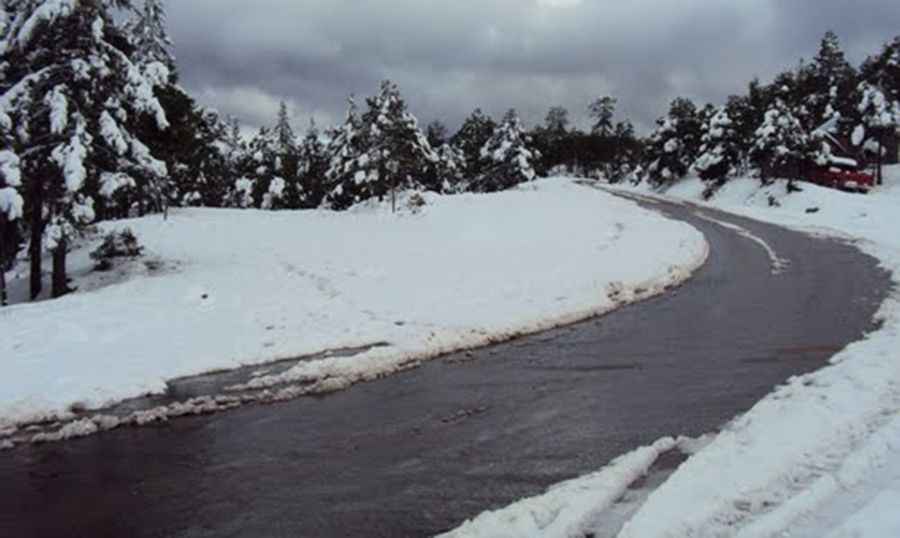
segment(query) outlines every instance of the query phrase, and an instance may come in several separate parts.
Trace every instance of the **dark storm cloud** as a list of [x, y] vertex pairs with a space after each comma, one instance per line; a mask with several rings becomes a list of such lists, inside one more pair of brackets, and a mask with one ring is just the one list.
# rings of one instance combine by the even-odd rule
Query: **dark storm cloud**
[[740, 92], [754, 75], [765, 79], [815, 53], [820, 37], [828, 28], [837, 31], [855, 62], [900, 31], [900, 13], [893, 0], [861, 1], [815, 0], [702, 0], [617, 2], [597, 0], [462, 0], [454, 2], [423, 0], [178, 0], [170, 3], [170, 29], [176, 45], [183, 82], [203, 102], [255, 125], [271, 122], [281, 98], [289, 102], [299, 122], [312, 115], [329, 124], [342, 118], [347, 94], [371, 95], [382, 78], [396, 79], [420, 120], [441, 118], [454, 126], [477, 105], [495, 115], [515, 106], [529, 122], [540, 121], [550, 105], [562, 104], [579, 120], [592, 97], [608, 94], [619, 97], [621, 115], [648, 127], [674, 97], [682, 94], [698, 101], [718, 102], [731, 93]]

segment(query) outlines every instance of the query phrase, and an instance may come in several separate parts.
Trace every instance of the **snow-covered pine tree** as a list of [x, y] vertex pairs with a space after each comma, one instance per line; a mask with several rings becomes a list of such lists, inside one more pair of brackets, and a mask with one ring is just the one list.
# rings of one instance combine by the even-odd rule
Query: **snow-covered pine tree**
[[684, 145], [679, 138], [677, 128], [677, 121], [668, 117], [657, 119], [657, 128], [650, 134], [645, 154], [648, 164], [646, 168], [647, 176], [652, 183], [659, 185], [676, 181], [685, 175], [688, 169], [682, 157]]
[[[4, 142], [5, 149], [0, 149], [0, 306], [6, 306], [8, 301], [5, 274], [11, 268], [21, 247], [21, 239], [19, 223], [23, 216], [24, 201], [18, 190], [21, 186], [20, 163], [18, 156], [8, 148], [8, 142]], [[0, 138], [8, 140], [7, 136], [0, 129]]]
[[[177, 78], [176, 63], [173, 51], [173, 44], [167, 32], [167, 17], [164, 0], [142, 0], [143, 5], [141, 9], [133, 8], [133, 16], [127, 27], [131, 42], [135, 49], [134, 62], [144, 70], [159, 85], [175, 81], [169, 78]], [[163, 71], [152, 65], [158, 61], [167, 69]]]
[[857, 107], [860, 117], [860, 124], [855, 128], [852, 139], [855, 144], [860, 145], [870, 154], [875, 156], [878, 185], [883, 184], [883, 166], [885, 150], [884, 145], [885, 138], [888, 134], [900, 132], [900, 101], [890, 99], [880, 87], [867, 82], [861, 82], [859, 89], [861, 99]]
[[180, 160], [184, 162], [184, 170], [178, 172], [178, 204], [184, 206], [220, 207], [229, 188], [232, 171], [226, 154], [228, 146], [226, 140], [229, 127], [221, 118], [217, 112], [196, 105], [192, 112], [191, 131], [191, 140], [183, 141], [182, 146], [178, 151]]
[[263, 205], [273, 209], [287, 208], [296, 209], [301, 207], [302, 200], [305, 196], [299, 175], [300, 159], [300, 149], [291, 122], [287, 105], [283, 100], [280, 105], [276, 124], [272, 131], [276, 142], [274, 167], [277, 178], [281, 181], [271, 180], [268, 191], [263, 200]]
[[[239, 166], [239, 179], [235, 182], [231, 200], [234, 205], [241, 208], [254, 207], [265, 209], [280, 209], [282, 205], [286, 184], [283, 177], [281, 177], [283, 164], [279, 156], [280, 144], [277, 133], [268, 127], [261, 127], [257, 133], [249, 143], [247, 152]], [[252, 185], [252, 191], [248, 199], [243, 191], [246, 186], [245, 179], [250, 181]], [[247, 205], [247, 200], [251, 200], [251, 204]]]
[[525, 133], [518, 115], [514, 109], [510, 109], [494, 132], [493, 136], [489, 139], [481, 150], [482, 172], [471, 185], [470, 189], [476, 192], [492, 192], [505, 190], [521, 183], [532, 181], [537, 177], [531, 161], [536, 157], [530, 148], [530, 140]]
[[805, 117], [804, 127], [811, 131], [827, 123], [831, 126], [831, 135], [842, 135], [848, 131], [854, 115], [854, 104], [859, 101], [856, 92], [858, 74], [846, 59], [838, 38], [834, 32], [828, 31], [821, 41], [819, 52], [810, 64], [804, 66], [798, 74], [798, 82], [801, 86], [800, 91], [805, 94], [802, 101]]
[[161, 130], [169, 127], [165, 112], [153, 92], [153, 84], [131, 60], [126, 50], [127, 38], [113, 22], [113, 8], [130, 5], [127, 0], [23, 0], [14, 5], [14, 15], [0, 50], [0, 61], [3, 65], [3, 93], [0, 97], [0, 124], [14, 126], [12, 146], [20, 159], [26, 206], [31, 228], [32, 297], [36, 297], [41, 288], [41, 253], [45, 245], [54, 254], [53, 296], [67, 292], [66, 255], [70, 238], [84, 224], [94, 219], [94, 198], [111, 199], [119, 190], [135, 186], [134, 176], [139, 174], [162, 182], [167, 173], [165, 164], [153, 157], [147, 146], [133, 131], [135, 119], [150, 116]]
[[323, 198], [322, 207], [330, 209], [346, 209], [355, 203], [353, 190], [345, 191], [344, 178], [351, 173], [355, 173], [355, 163], [366, 150], [361, 129], [361, 122], [353, 95], [348, 100], [348, 106], [344, 123], [340, 126], [332, 129], [329, 136], [330, 140], [326, 152], [329, 162], [325, 177], [325, 189], [326, 193]]
[[435, 167], [436, 181], [440, 192], [448, 194], [452, 194], [464, 192], [467, 188], [467, 183], [465, 180], [465, 170], [466, 162], [464, 153], [458, 148], [446, 142], [437, 149], [438, 161]]
[[723, 108], [716, 111], [706, 123], [702, 137], [702, 145], [699, 157], [693, 166], [701, 178], [710, 183], [707, 190], [708, 196], [729, 178], [741, 164], [742, 159], [740, 135], [734, 127], [734, 123], [724, 108]]
[[798, 118], [781, 99], [776, 99], [775, 103], [766, 113], [763, 123], [756, 133], [757, 141], [750, 156], [760, 169], [763, 183], [774, 177], [780, 176], [788, 179], [788, 189], [793, 190], [794, 181], [803, 177], [807, 163], [814, 162], [820, 165], [826, 165], [831, 155], [828, 146], [823, 139], [823, 134], [818, 132], [808, 133]]
[[335, 188], [340, 190], [340, 196], [333, 196], [335, 189], [329, 194], [330, 206], [336, 209], [341, 209], [358, 202], [372, 198], [380, 199], [399, 190], [422, 186], [422, 179], [438, 159], [418, 125], [416, 118], [409, 112], [396, 84], [390, 81], [383, 81], [379, 94], [367, 100], [368, 109], [362, 117], [359, 137], [361, 153], [344, 167]]
[[880, 53], [869, 57], [865, 60], [861, 68], [861, 78], [869, 83], [882, 89], [889, 101], [900, 101], [900, 36], [897, 36], [894, 40], [885, 44]]
[[497, 126], [494, 120], [482, 112], [481, 108], [476, 108], [473, 112], [463, 123], [459, 130], [450, 140], [450, 144], [462, 151], [466, 161], [464, 175], [467, 180], [473, 180], [481, 174], [481, 150], [494, 133]]
[[650, 136], [645, 157], [648, 163], [647, 173], [651, 181], [657, 184], [671, 183], [685, 176], [698, 157], [701, 144], [701, 133], [702, 125], [701, 116], [693, 102], [685, 98], [676, 98], [672, 103], [667, 116], [657, 121], [657, 128]]
[[367, 166], [358, 163], [363, 170], [377, 169], [381, 180], [369, 185], [372, 188], [368, 197], [381, 197], [389, 194], [394, 195], [397, 190], [419, 187], [428, 187], [422, 183], [430, 168], [434, 167], [438, 161], [438, 157], [420, 128], [416, 117], [409, 111], [396, 83], [386, 80], [381, 83], [379, 94], [367, 100], [369, 109], [363, 116], [363, 126], [368, 132], [368, 152], [369, 162]]
[[320, 134], [314, 119], [310, 119], [310, 123], [299, 149], [300, 155], [298, 173], [298, 179], [302, 196], [299, 207], [306, 209], [320, 207], [325, 195], [325, 184], [329, 163], [328, 155], [324, 144], [321, 139]]

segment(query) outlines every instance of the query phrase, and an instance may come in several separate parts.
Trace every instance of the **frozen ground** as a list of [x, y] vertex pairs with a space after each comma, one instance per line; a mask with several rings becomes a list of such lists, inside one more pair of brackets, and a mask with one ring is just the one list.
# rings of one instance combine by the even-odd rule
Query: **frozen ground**
[[[835, 538], [900, 536], [900, 304], [897, 290], [881, 308], [883, 328], [838, 354], [827, 369], [790, 380], [721, 432], [644, 499], [618, 534], [620, 538], [691, 537], [828, 537]], [[814, 233], [854, 240], [862, 249], [879, 258], [898, 280], [900, 267], [900, 166], [888, 169], [886, 185], [866, 197], [804, 184], [802, 193], [787, 195], [784, 182], [762, 189], [756, 179], [733, 180], [709, 202], [701, 202], [703, 186], [698, 179], [686, 179], [661, 196], [709, 206]], [[610, 499], [620, 493], [632, 474], [622, 472], [623, 462], [644, 461], [659, 453], [650, 447], [625, 456], [599, 474], [616, 478], [608, 483], [586, 477], [552, 489], [546, 496], [525, 500], [497, 512], [483, 514], [451, 534], [460, 537], [514, 536], [522, 524], [542, 525], [528, 535], [579, 537], [588, 535], [605, 536], [603, 522], [591, 516], [609, 507]], [[662, 195], [643, 187], [621, 189], [650, 196]], [[599, 484], [606, 490], [579, 488], [577, 484]], [[644, 467], [626, 466], [630, 472]]]
[[[656, 293], [682, 281], [706, 259], [707, 245], [697, 230], [641, 209], [635, 204], [563, 179], [539, 181], [519, 190], [491, 195], [430, 196], [424, 209], [392, 215], [384, 205], [361, 206], [348, 213], [179, 210], [166, 221], [159, 216], [102, 225], [104, 229], [131, 227], [146, 247], [146, 258], [103, 274], [89, 272], [88, 245], [71, 256], [79, 292], [59, 300], [17, 305], [0, 310], [0, 356], [4, 357], [0, 382], [0, 443], [23, 422], [68, 416], [68, 409], [96, 408], [120, 399], [165, 391], [167, 379], [214, 370], [384, 342], [388, 344], [348, 357], [330, 357], [303, 362], [276, 377], [261, 375], [252, 382], [261, 387], [299, 381], [320, 391], [335, 390], [405, 368], [440, 353], [478, 345], [580, 319]], [[105, 425], [83, 422], [70, 425], [72, 435], [86, 434]]]

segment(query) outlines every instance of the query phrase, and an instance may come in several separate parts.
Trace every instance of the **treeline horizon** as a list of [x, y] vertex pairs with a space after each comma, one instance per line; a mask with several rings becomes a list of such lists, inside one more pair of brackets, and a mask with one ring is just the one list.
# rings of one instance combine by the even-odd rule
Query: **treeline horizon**
[[283, 102], [273, 124], [246, 138], [238, 121], [201, 105], [180, 84], [163, 0], [82, 0], [72, 3], [49, 0], [2, 0], [0, 44], [0, 296], [5, 304], [5, 273], [24, 252], [30, 264], [31, 297], [38, 297], [44, 285], [43, 255], [52, 257], [51, 292], [55, 298], [69, 292], [66, 260], [72, 241], [93, 223], [191, 206], [277, 209], [344, 209], [370, 198], [382, 199], [406, 188], [446, 193], [499, 191], [557, 170], [608, 179], [670, 183], [694, 171], [710, 184], [711, 191], [736, 175], [759, 173], [766, 182], [767, 171], [801, 170], [806, 162], [827, 163], [843, 139], [881, 164], [886, 142], [900, 122], [900, 36], [854, 68], [846, 59], [836, 35], [827, 32], [814, 59], [776, 76], [770, 84], [752, 80], [745, 94], [731, 96], [720, 106], [676, 98], [648, 137], [638, 137], [629, 119], [616, 120], [616, 97], [600, 96], [585, 108], [592, 124], [589, 132], [573, 127], [568, 109], [550, 104], [544, 123], [526, 130], [514, 108], [496, 120], [476, 107], [454, 134], [439, 120], [422, 127], [409, 110], [398, 86], [387, 79], [362, 103], [350, 99], [343, 123], [321, 129], [314, 122], [298, 136]]

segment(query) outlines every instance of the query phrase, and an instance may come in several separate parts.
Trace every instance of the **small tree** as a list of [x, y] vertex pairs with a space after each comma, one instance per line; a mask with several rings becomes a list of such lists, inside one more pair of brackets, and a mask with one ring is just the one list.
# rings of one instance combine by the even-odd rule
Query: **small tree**
[[535, 156], [529, 147], [530, 141], [525, 134], [516, 110], [511, 109], [506, 114], [494, 133], [481, 150], [482, 168], [483, 172], [472, 185], [471, 189], [477, 192], [493, 192], [507, 189], [521, 183], [534, 180], [536, 176], [532, 163]]

